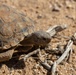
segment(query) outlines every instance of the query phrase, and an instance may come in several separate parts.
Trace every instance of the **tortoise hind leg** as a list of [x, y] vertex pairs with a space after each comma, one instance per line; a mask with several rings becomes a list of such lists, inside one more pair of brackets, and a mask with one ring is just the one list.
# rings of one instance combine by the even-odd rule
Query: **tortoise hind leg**
[[14, 49], [12, 49], [5, 52], [1, 53], [0, 54], [0, 62], [7, 61], [12, 58], [13, 52], [14, 54]]

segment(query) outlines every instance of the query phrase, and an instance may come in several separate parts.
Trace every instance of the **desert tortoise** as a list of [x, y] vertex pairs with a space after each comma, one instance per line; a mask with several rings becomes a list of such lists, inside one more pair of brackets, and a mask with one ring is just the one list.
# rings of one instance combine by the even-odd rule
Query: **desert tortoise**
[[[9, 60], [9, 58], [10, 60], [12, 56], [16, 47], [20, 45], [26, 46], [30, 46], [32, 47], [34, 45], [45, 45], [49, 43], [51, 38], [51, 37], [48, 30], [47, 32], [44, 31], [37, 31], [33, 29], [36, 27], [30, 18], [29, 18], [24, 14], [21, 12], [20, 12], [14, 8], [4, 4], [1, 4], [0, 7], [0, 62]], [[55, 32], [54, 35], [56, 32], [56, 31], [60, 29], [61, 29], [61, 30], [66, 28], [65, 26], [63, 27], [59, 26], [61, 27], [58, 29], [58, 27], [54, 27], [56, 28], [56, 30], [52, 30]]]

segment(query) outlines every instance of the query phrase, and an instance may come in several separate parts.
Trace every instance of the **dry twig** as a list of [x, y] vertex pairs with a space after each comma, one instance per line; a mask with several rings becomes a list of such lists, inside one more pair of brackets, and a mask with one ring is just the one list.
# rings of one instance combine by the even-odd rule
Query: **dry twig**
[[39, 47], [38, 49], [31, 52], [26, 55], [25, 55], [23, 59], [24, 59], [25, 62], [27, 58], [39, 52], [40, 51]]
[[55, 25], [49, 28], [46, 32], [48, 32], [52, 38], [56, 33], [57, 33], [67, 28], [67, 25], [65, 24], [61, 25]]
[[51, 75], [55, 75], [57, 65], [61, 63], [65, 58], [72, 49], [72, 47], [73, 41], [71, 40], [70, 39], [66, 47], [65, 51], [60, 58], [53, 63], [53, 66], [51, 66], [47, 63], [45, 62], [41, 62], [42, 65], [48, 70], [53, 69], [51, 71]]
[[52, 75], [55, 75], [55, 73], [57, 65], [61, 63], [65, 58], [68, 54], [69, 52], [72, 48], [73, 41], [71, 40], [70, 39], [66, 47], [65, 51], [62, 55], [58, 60], [54, 62], [52, 69]]
[[51, 68], [51, 66], [46, 62], [41, 62], [41, 64], [45, 69], [50, 70]]

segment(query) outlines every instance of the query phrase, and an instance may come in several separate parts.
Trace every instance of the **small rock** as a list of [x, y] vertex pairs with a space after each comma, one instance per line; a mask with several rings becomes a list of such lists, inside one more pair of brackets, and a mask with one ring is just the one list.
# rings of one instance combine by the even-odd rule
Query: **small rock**
[[39, 19], [41, 19], [43, 17], [40, 13], [37, 17]]
[[53, 7], [52, 11], [58, 11], [56, 12], [60, 11], [60, 7], [56, 4], [54, 4]]
[[67, 8], [73, 8], [73, 6], [70, 1], [65, 0], [67, 1], [65, 3]]
[[75, 16], [70, 15], [66, 15], [66, 17], [70, 19], [75, 20]]

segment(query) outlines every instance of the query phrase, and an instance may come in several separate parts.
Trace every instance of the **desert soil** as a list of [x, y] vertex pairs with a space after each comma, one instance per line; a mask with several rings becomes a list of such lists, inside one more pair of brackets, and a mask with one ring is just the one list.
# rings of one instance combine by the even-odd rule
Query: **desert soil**
[[[0, 3], [4, 3], [10, 6], [12, 6], [20, 11], [24, 12], [24, 14], [25, 14], [32, 19], [36, 26], [37, 25], [37, 30], [42, 30], [46, 31], [50, 26], [56, 25], [67, 24], [68, 26], [68, 28], [58, 33], [59, 35], [56, 36], [56, 38], [52, 38], [51, 43], [50, 41], [51, 48], [55, 48], [59, 45], [63, 46], [67, 44], [68, 40], [68, 38], [63, 38], [63, 36], [71, 37], [76, 31], [76, 0], [0, 0]], [[23, 62], [25, 61], [19, 61], [19, 59], [18, 58], [14, 58], [14, 55], [12, 59], [6, 62], [4, 62], [0, 63], [0, 75], [50, 75], [52, 74], [48, 73], [48, 70], [47, 70], [41, 65], [39, 60], [40, 56], [41, 55], [37, 54], [33, 56], [32, 56], [27, 59], [27, 61]], [[69, 60], [69, 61], [65, 60], [60, 64], [57, 66], [57, 72], [56, 70], [57, 75], [76, 75], [76, 45], [73, 45], [73, 51]], [[48, 64], [52, 65], [50, 64], [55, 61], [59, 56], [60, 58], [60, 55], [52, 54], [51, 51], [52, 50], [46, 51], [43, 49], [41, 51], [42, 56], [41, 60], [45, 61], [47, 58]], [[62, 37], [58, 36], [61, 35]], [[18, 62], [20, 63], [17, 63]]]

